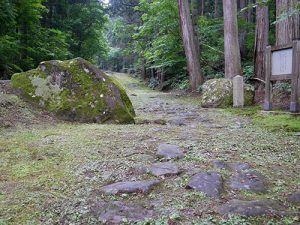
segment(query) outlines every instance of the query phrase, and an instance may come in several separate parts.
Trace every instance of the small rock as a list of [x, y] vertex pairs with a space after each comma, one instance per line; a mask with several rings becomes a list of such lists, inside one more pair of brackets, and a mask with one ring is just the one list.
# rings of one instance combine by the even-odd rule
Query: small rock
[[133, 93], [130, 95], [136, 97], [137, 95], [138, 94]]
[[162, 125], [166, 125], [167, 123], [165, 120], [161, 119], [157, 119], [152, 122], [155, 124]]
[[184, 153], [183, 152], [180, 148], [180, 147], [176, 145], [164, 144], [160, 144], [158, 148], [157, 156], [162, 157], [169, 159], [179, 158], [183, 158], [184, 157]]
[[296, 192], [290, 195], [287, 200], [292, 203], [296, 205], [300, 205], [300, 191], [298, 192]]
[[177, 175], [179, 172], [179, 170], [176, 164], [168, 162], [164, 162], [166, 163], [157, 163], [152, 165], [150, 169], [150, 171], [153, 175], [158, 176], [164, 176]]
[[236, 171], [240, 171], [247, 170], [251, 168], [250, 164], [246, 163], [229, 163], [229, 165], [230, 169]]
[[224, 191], [223, 180], [220, 174], [215, 172], [202, 172], [193, 176], [191, 180], [188, 184], [187, 188], [196, 189], [194, 190], [200, 191], [204, 193], [209, 197], [220, 197], [220, 196]]
[[247, 201], [236, 200], [232, 200], [217, 208], [217, 212], [222, 215], [235, 214], [248, 217], [253, 216], [274, 215], [286, 215], [285, 209], [282, 205], [275, 201], [271, 200], [267, 200]]
[[218, 160], [214, 160], [212, 163], [214, 168], [217, 169], [230, 169], [229, 165], [225, 162]]
[[212, 163], [214, 168], [217, 169], [224, 169], [231, 170], [239, 172], [240, 171], [247, 170], [251, 168], [250, 164], [246, 163], [228, 163], [218, 160], [214, 160]]
[[185, 126], [186, 124], [185, 120], [180, 118], [181, 119], [177, 119], [169, 120], [168, 123], [172, 125], [179, 126]]
[[300, 133], [298, 133], [296, 134], [294, 135], [300, 137]]
[[123, 203], [123, 202], [116, 201], [114, 202], [94, 202], [90, 204], [90, 209], [92, 214], [98, 218], [102, 225], [103, 224], [120, 224], [124, 222], [125, 220], [129, 222], [136, 222], [145, 220], [146, 218], [150, 218], [154, 215], [152, 210], [148, 210], [140, 206], [128, 204]]
[[103, 187], [101, 190], [107, 194], [113, 194], [113, 195], [125, 193], [141, 193], [145, 194], [149, 193], [154, 186], [160, 183], [160, 182], [156, 180], [152, 180], [150, 181], [146, 181], [126, 182], [120, 182], [108, 185]]
[[240, 173], [237, 175], [231, 177], [230, 182], [230, 187], [235, 190], [242, 190], [256, 192], [264, 192], [267, 190], [266, 185], [265, 179], [261, 174], [257, 172], [249, 171], [250, 172], [246, 172]]

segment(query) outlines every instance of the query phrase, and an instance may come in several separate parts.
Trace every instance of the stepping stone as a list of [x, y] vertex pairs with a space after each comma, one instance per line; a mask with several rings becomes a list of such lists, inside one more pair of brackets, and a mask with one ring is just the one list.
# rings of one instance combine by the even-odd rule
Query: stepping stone
[[158, 148], [157, 156], [162, 157], [169, 159], [182, 158], [184, 157], [184, 153], [183, 152], [180, 148], [179, 146], [167, 144], [160, 144]]
[[177, 175], [179, 172], [179, 170], [176, 164], [168, 162], [164, 162], [166, 163], [158, 163], [154, 164], [150, 167], [150, 171], [153, 175], [158, 176], [166, 176]]
[[229, 165], [230, 169], [236, 171], [240, 171], [247, 170], [251, 168], [250, 164], [246, 163], [229, 163]]
[[266, 186], [266, 182], [264, 177], [259, 173], [258, 172], [248, 171], [250, 172], [246, 172], [240, 173], [237, 175], [232, 176], [230, 180], [230, 187], [235, 190], [242, 190], [256, 192], [264, 192], [267, 190]]
[[214, 168], [217, 169], [230, 169], [229, 165], [228, 164], [228, 163], [218, 160], [214, 160], [212, 163]]
[[250, 164], [246, 163], [228, 163], [218, 160], [214, 160], [212, 163], [214, 168], [217, 169], [224, 169], [231, 170], [239, 172], [240, 171], [247, 170], [251, 168]]
[[190, 182], [188, 183], [187, 188], [190, 189], [194, 189], [201, 192], [205, 193], [208, 197], [220, 197], [220, 196], [224, 191], [223, 180], [220, 174], [216, 172], [202, 172], [193, 176]]
[[114, 201], [116, 202], [96, 202], [91, 204], [90, 208], [91, 212], [95, 217], [99, 219], [99, 222], [101, 222], [101, 224], [120, 224], [124, 222], [125, 220], [131, 223], [137, 222], [139, 221], [143, 221], [147, 218], [151, 218], [154, 214], [152, 210], [148, 210], [140, 206], [128, 204], [126, 204], [122, 202]]
[[298, 192], [296, 192], [290, 195], [287, 200], [293, 204], [298, 205], [300, 205], [300, 191]]
[[285, 211], [285, 207], [283, 206], [279, 203], [275, 201], [271, 200], [264, 200], [248, 201], [234, 200], [230, 200], [230, 201], [223, 205], [217, 208], [217, 212], [220, 214], [224, 215], [235, 214], [249, 217], [253, 216], [274, 215], [279, 215], [277, 216], [289, 214]]
[[186, 121], [183, 119], [180, 118], [178, 119], [169, 120], [168, 123], [172, 125], [181, 126], [185, 126], [186, 125]]
[[107, 194], [111, 194], [113, 195], [125, 193], [141, 193], [146, 194], [150, 192], [154, 186], [160, 183], [160, 181], [156, 180], [152, 180], [150, 181], [146, 181], [126, 182], [120, 182], [112, 184], [102, 187], [102, 191]]

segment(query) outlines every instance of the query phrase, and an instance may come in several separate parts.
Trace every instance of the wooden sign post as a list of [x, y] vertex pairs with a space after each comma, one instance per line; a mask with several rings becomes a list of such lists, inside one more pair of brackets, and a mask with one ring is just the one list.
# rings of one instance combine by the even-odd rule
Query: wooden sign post
[[265, 69], [266, 77], [265, 93], [264, 110], [267, 111], [272, 111], [272, 82], [276, 81], [285, 80], [291, 80], [292, 90], [291, 96], [290, 111], [293, 112], [299, 112], [299, 103], [298, 84], [300, 69], [300, 41], [293, 41], [292, 45], [271, 48], [269, 45], [266, 50], [266, 71]]

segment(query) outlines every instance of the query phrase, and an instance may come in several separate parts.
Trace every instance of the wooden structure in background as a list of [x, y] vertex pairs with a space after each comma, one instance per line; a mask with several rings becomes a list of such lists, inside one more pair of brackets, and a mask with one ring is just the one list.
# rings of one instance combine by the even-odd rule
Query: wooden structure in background
[[266, 66], [265, 70], [266, 78], [265, 92], [264, 111], [272, 111], [272, 82], [276, 81], [287, 80], [291, 80], [292, 90], [291, 96], [290, 111], [296, 113], [294, 112], [299, 112], [299, 96], [298, 87], [300, 68], [300, 41], [293, 41], [292, 45], [281, 46], [275, 47], [268, 46], [266, 50]]

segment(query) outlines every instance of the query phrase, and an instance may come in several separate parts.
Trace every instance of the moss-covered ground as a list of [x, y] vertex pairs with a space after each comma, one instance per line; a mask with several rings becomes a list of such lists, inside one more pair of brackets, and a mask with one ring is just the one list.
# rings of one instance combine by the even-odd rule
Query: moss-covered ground
[[[200, 100], [195, 97], [180, 97], [147, 89], [138, 81], [121, 74], [113, 75], [125, 86], [136, 110], [138, 125], [108, 125], [67, 123], [63, 122], [35, 124], [30, 126], [18, 126], [11, 128], [1, 128], [0, 133], [0, 224], [101, 224], [90, 210], [90, 202], [103, 201], [119, 201], [140, 205], [155, 211], [154, 218], [140, 224], [223, 224], [258, 224], [299, 224], [299, 217], [295, 216], [282, 218], [270, 216], [257, 218], [223, 217], [215, 213], [215, 207], [231, 199], [251, 200], [268, 198], [282, 201], [289, 210], [299, 212], [299, 208], [286, 202], [286, 196], [300, 188], [300, 138], [283, 129], [270, 129], [263, 126], [273, 124], [272, 117], [267, 117], [268, 123], [259, 124], [253, 114], [246, 116], [242, 113], [225, 110], [211, 109], [203, 109], [199, 106]], [[246, 192], [228, 191], [219, 199], [212, 200], [197, 192], [184, 188], [192, 175], [200, 171], [213, 171], [211, 163], [214, 159], [235, 162], [248, 162], [268, 179], [268, 192], [261, 194], [251, 194]], [[104, 196], [98, 191], [102, 186], [113, 182], [149, 179], [154, 178], [151, 174], [138, 174], [138, 167], [147, 166], [158, 161], [155, 154], [160, 143], [177, 144], [185, 150], [186, 157], [176, 162], [182, 170], [181, 175], [167, 178], [147, 196], [139, 194], [115, 196]], [[158, 119], [170, 121], [169, 125], [160, 125], [155, 123], [141, 124], [144, 120], [153, 121]], [[179, 126], [171, 121], [183, 120], [186, 126]], [[226, 181], [230, 175], [230, 172], [221, 170]]]

